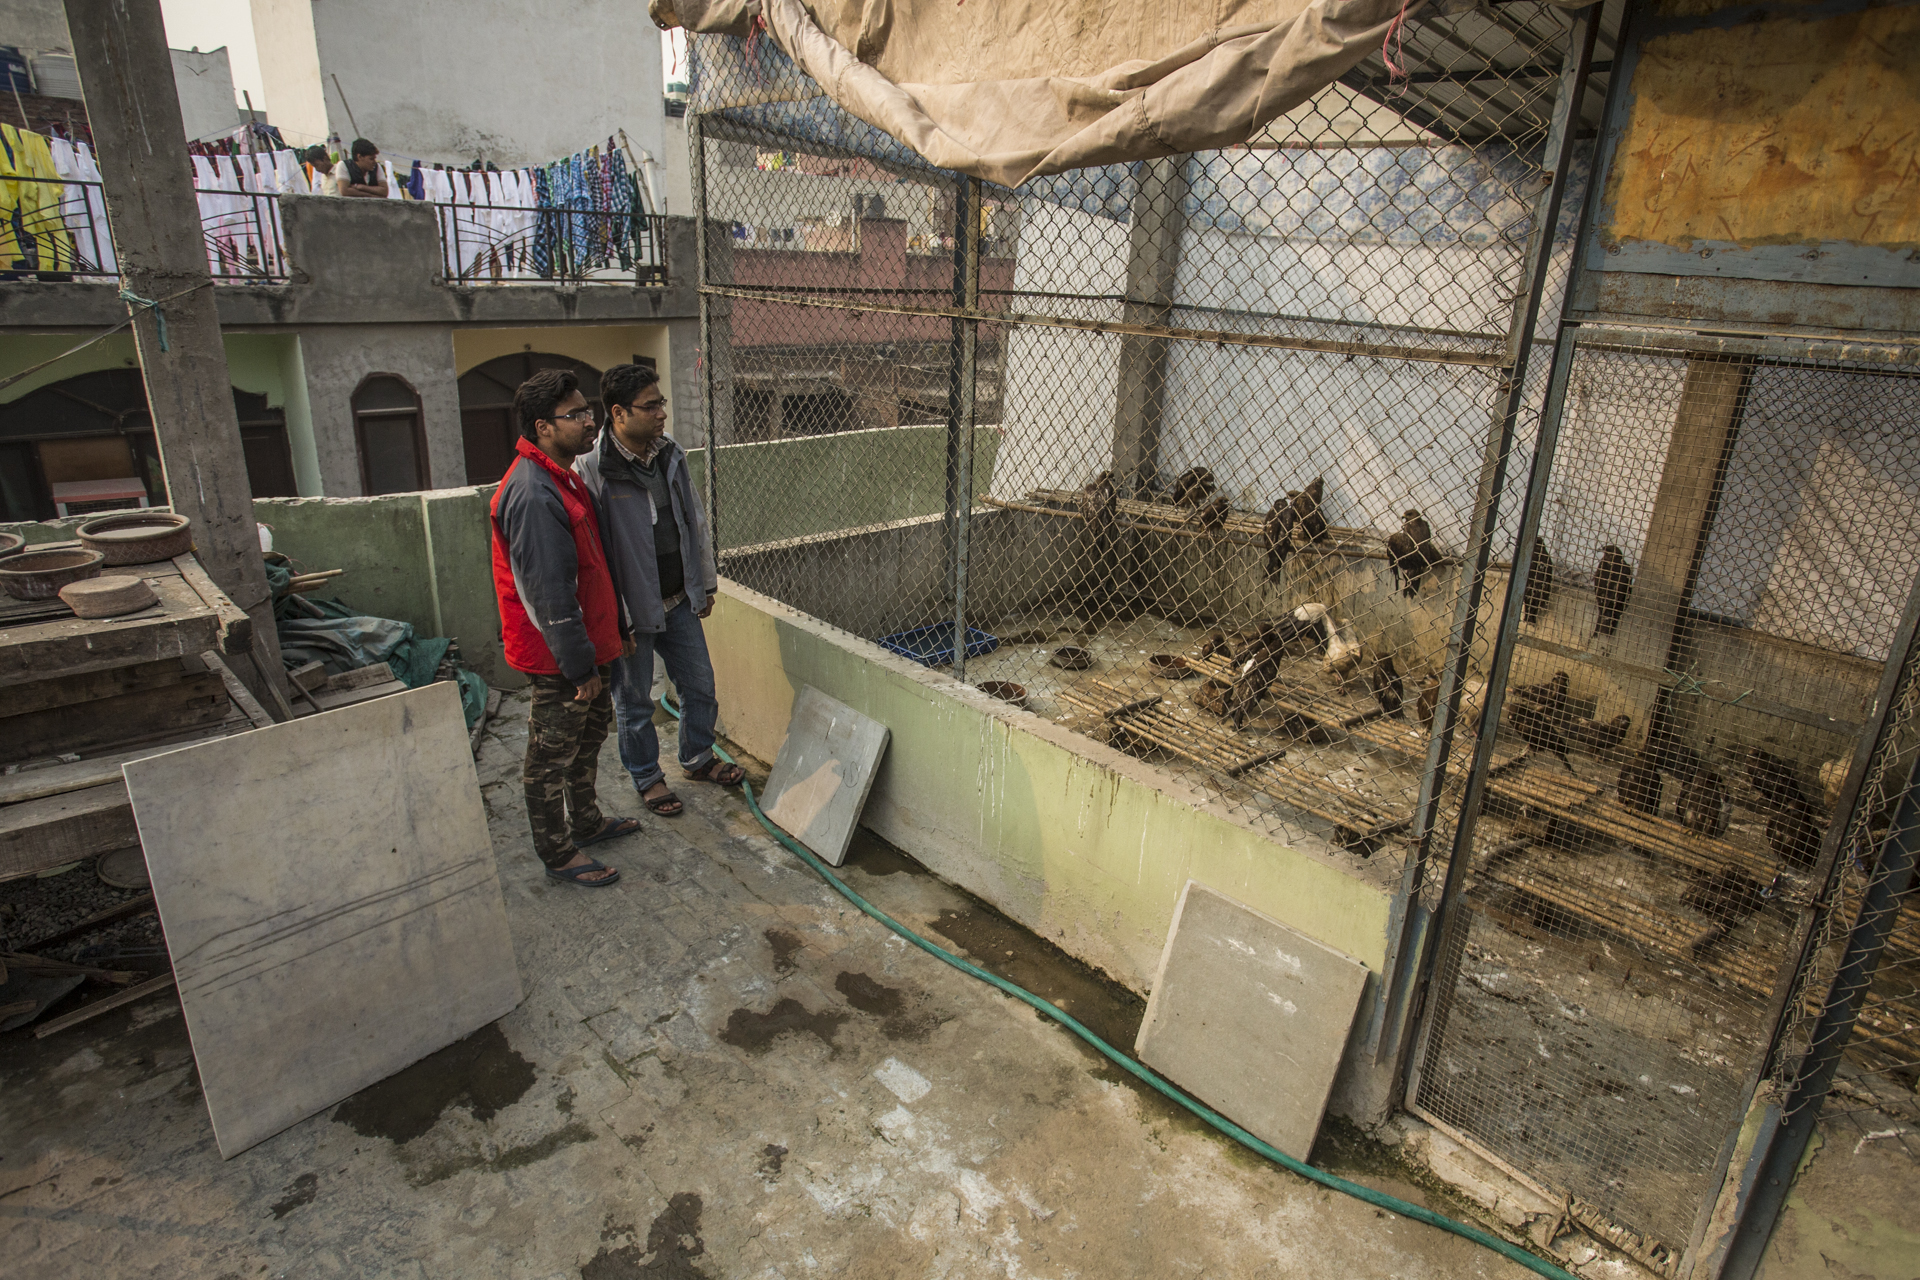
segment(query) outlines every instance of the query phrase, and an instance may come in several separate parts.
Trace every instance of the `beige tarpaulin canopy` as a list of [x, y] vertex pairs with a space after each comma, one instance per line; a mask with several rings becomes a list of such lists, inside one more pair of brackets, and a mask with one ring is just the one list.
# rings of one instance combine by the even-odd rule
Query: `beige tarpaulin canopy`
[[[1222, 0], [1209, 4], [1164, 0], [652, 0], [651, 13], [659, 25], [749, 38], [757, 25], [844, 110], [909, 145], [931, 163], [1012, 187], [1030, 177], [1084, 167], [1236, 145], [1381, 48], [1403, 0]], [[1411, 17], [1427, 0], [1406, 0]]]

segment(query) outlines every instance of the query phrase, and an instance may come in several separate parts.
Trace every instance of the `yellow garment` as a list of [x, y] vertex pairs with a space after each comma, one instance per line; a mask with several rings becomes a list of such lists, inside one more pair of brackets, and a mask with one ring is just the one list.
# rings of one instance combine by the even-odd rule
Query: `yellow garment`
[[70, 271], [74, 265], [73, 241], [63, 221], [64, 184], [53, 163], [49, 141], [45, 136], [0, 124], [0, 135], [5, 143], [0, 163], [10, 162], [7, 176], [15, 181], [0, 183], [0, 213], [7, 223], [0, 235], [0, 269], [52, 271]]

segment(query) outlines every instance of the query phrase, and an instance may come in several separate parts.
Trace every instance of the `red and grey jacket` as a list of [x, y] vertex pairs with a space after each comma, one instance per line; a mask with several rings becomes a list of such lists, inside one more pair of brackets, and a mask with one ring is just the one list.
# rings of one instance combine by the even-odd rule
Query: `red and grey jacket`
[[625, 629], [605, 558], [594, 505], [578, 475], [555, 464], [529, 440], [516, 440], [517, 457], [503, 478], [491, 504], [493, 576], [500, 609], [504, 654], [508, 666], [528, 674], [561, 674], [577, 685], [589, 680], [595, 668], [619, 656]]

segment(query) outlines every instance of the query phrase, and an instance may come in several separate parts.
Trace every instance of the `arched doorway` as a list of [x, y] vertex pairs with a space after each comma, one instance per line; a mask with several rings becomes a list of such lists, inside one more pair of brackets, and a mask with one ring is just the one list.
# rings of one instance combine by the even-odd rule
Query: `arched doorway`
[[[51, 520], [63, 506], [69, 515], [135, 506], [142, 492], [150, 505], [165, 505], [167, 496], [141, 374], [136, 367], [84, 373], [38, 389], [0, 407], [0, 521]], [[256, 497], [296, 496], [297, 491], [283, 410], [268, 405], [267, 396], [233, 388], [252, 494]], [[98, 497], [98, 489], [123, 481], [113, 497]]]
[[480, 485], [498, 482], [513, 460], [518, 427], [511, 412], [515, 389], [535, 372], [546, 369], [566, 369], [575, 373], [587, 398], [598, 406], [600, 370], [571, 357], [548, 353], [526, 352], [499, 357], [481, 364], [460, 377], [459, 384], [467, 484]]

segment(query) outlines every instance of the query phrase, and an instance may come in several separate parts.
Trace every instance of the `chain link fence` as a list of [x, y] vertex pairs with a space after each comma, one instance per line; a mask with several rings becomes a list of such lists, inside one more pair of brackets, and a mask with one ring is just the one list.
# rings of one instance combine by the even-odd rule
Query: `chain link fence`
[[[1553, 361], [1520, 321], [1536, 288], [1557, 316], [1587, 164], [1568, 166], [1559, 221], [1537, 226], [1570, 18], [1524, 1], [1409, 25], [1410, 94], [1366, 66], [1237, 148], [1041, 178], [1010, 191], [927, 168], [912, 152], [834, 108], [773, 47], [698, 35], [693, 45], [716, 522], [723, 573], [751, 588], [1166, 770], [1280, 842], [1318, 847], [1376, 881], [1396, 876], [1448, 914], [1409, 1091], [1414, 1108], [1566, 1203], [1570, 1213], [1669, 1274], [1718, 1190], [1719, 1162], [1766, 1058], [1784, 983], [1827, 887], [1819, 851], [1835, 800], [1830, 779], [1866, 725], [1915, 564], [1920, 382], [1874, 369], [1589, 343], [1565, 346], [1557, 424], [1510, 661], [1494, 662]], [[1907, 1014], [1920, 927], [1908, 919], [1875, 991], [1890, 1063], [1915, 1060]], [[1813, 951], [1837, 954], [1874, 863], [1853, 859]], [[1460, 844], [1450, 902], [1436, 873]], [[1816, 981], [1793, 1004], [1819, 1010]]]
[[[1829, 890], [1820, 852], [1858, 741], [1873, 719], [1875, 698], [1920, 560], [1920, 378], [1873, 369], [1580, 343], [1572, 347], [1560, 426], [1468, 870], [1442, 955], [1415, 1096], [1421, 1111], [1477, 1141], [1661, 1272], [1673, 1274], [1720, 1189], [1725, 1143], [1767, 1058], [1782, 1000], [1789, 1011], [1786, 1041], [1772, 1062], [1785, 1097], [1874, 865], [1868, 832], [1901, 789], [1880, 760], [1856, 815], [1835, 907], [1822, 915], [1815, 964], [1791, 998], [1781, 995], [1801, 956], [1802, 926]], [[1894, 965], [1874, 991], [1887, 1068], [1912, 1063], [1913, 968]]]

